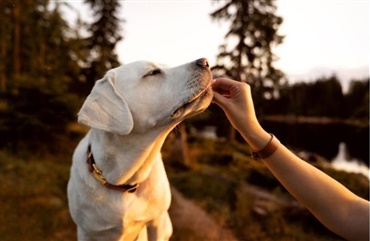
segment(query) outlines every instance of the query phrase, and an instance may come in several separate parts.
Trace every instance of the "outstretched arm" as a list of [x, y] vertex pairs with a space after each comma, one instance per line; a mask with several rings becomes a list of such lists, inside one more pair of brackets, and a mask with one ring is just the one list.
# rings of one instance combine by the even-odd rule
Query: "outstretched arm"
[[[295, 198], [300, 202], [321, 222], [328, 228], [339, 235], [347, 239], [357, 241], [369, 241], [369, 213], [370, 203], [354, 194], [338, 182], [306, 162], [302, 160], [295, 155], [280, 143], [278, 149], [270, 156], [263, 160], [269, 169], [274, 175]], [[238, 131], [254, 150], [260, 150], [268, 143], [271, 137], [260, 125], [255, 114], [250, 88], [247, 84], [223, 78], [219, 78], [213, 83], [214, 95], [214, 102], [222, 108], [235, 129]]]

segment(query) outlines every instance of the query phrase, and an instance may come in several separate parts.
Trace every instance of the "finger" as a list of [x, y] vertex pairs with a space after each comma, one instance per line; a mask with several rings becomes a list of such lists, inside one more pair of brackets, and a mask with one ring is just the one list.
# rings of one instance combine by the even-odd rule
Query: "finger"
[[227, 98], [226, 98], [220, 94], [216, 92], [214, 92], [213, 101], [213, 102], [221, 107], [221, 108], [226, 105]]
[[227, 90], [227, 92], [234, 83], [232, 80], [225, 78], [216, 78], [212, 84], [212, 88], [215, 90]]
[[219, 94], [227, 98], [230, 98], [231, 96], [230, 91], [223, 90], [219, 89], [213, 89], [214, 92]]

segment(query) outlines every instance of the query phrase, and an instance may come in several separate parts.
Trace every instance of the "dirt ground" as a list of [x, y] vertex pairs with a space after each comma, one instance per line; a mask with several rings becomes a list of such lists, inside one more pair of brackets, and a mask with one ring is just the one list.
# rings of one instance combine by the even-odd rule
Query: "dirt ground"
[[222, 227], [218, 224], [200, 207], [192, 201], [185, 198], [179, 191], [173, 187], [171, 188], [172, 194], [172, 203], [169, 212], [172, 221], [174, 232], [170, 240], [179, 241], [192, 241], [196, 240], [223, 241], [227, 240], [230, 241], [235, 241], [237, 240], [230, 231]]

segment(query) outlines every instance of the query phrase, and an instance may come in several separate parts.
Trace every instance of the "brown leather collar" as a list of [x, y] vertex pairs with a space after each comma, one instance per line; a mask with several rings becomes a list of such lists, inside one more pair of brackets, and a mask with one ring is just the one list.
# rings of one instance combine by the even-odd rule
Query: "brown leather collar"
[[108, 182], [106, 180], [102, 172], [97, 166], [94, 159], [93, 155], [91, 151], [91, 146], [90, 144], [88, 145], [87, 156], [88, 170], [94, 177], [97, 180], [102, 184], [108, 188], [113, 190], [126, 192], [132, 193], [136, 191], [138, 186], [140, 186], [137, 184], [131, 185], [127, 184], [115, 185]]

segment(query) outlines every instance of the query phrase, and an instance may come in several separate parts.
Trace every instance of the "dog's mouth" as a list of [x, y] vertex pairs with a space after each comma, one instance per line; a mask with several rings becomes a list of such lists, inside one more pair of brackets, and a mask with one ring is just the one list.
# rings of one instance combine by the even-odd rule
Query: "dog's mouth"
[[[197, 112], [204, 110], [210, 104], [212, 97], [212, 87], [211, 89], [212, 82], [210, 82], [207, 86], [191, 98], [185, 103], [172, 112], [171, 117], [176, 118], [178, 117], [187, 111], [191, 109]], [[203, 102], [208, 102], [206, 101], [202, 101], [205, 99], [209, 99], [208, 103], [203, 105], [202, 107]]]

